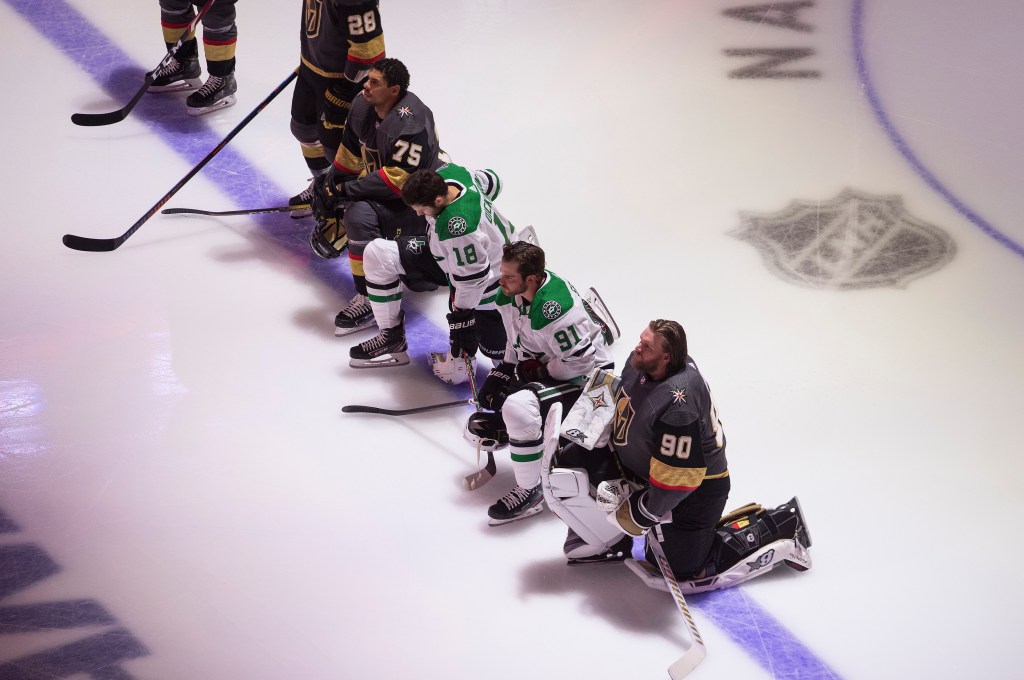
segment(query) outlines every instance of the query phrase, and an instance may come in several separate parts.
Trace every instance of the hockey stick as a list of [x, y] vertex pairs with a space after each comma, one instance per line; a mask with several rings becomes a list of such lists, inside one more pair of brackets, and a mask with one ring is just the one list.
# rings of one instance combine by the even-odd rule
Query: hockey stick
[[402, 416], [426, 412], [459, 406], [468, 405], [472, 405], [476, 403], [474, 399], [467, 399], [462, 400], [406, 409], [389, 409], [363, 405], [347, 405], [342, 407], [342, 413], [362, 413], [392, 416]]
[[647, 542], [655, 556], [666, 584], [675, 601], [677, 607], [685, 620], [690, 639], [690, 646], [682, 656], [668, 667], [668, 672], [671, 680], [681, 680], [699, 664], [706, 655], [706, 648], [686, 603], [681, 590], [657, 537], [649, 535]]
[[187, 208], [173, 208], [161, 210], [161, 214], [171, 215], [174, 214], [183, 214], [213, 216], [224, 216], [247, 215], [269, 213], [285, 212], [297, 210], [295, 206], [282, 206], [280, 207], [273, 207], [233, 210], [231, 211], [211, 211]]
[[152, 207], [121, 236], [113, 238], [92, 238], [66, 234], [62, 240], [65, 246], [74, 250], [94, 252], [109, 252], [119, 247], [151, 217], [178, 191], [208, 163], [218, 153], [282, 91], [297, 77], [297, 71], [292, 71], [267, 97], [234, 128], [227, 135], [221, 142]]
[[[496, 472], [496, 465], [492, 451], [487, 451], [487, 460], [484, 467], [471, 474], [466, 476], [463, 480], [463, 487], [467, 490], [473, 490], [485, 484], [491, 480]], [[474, 368], [470, 357], [464, 355], [467, 366], [467, 372], [473, 397], [473, 402], [478, 412], [480, 411], [478, 392], [475, 380]], [[477, 453], [477, 464], [479, 465], [479, 458], [480, 450], [478, 446]]]
[[155, 73], [168, 64], [180, 48], [193, 34], [198, 24], [210, 9], [216, 0], [208, 0], [198, 12], [195, 17], [187, 26], [185, 31], [179, 39], [170, 49], [156, 68], [146, 74], [143, 85], [125, 106], [113, 112], [95, 114], [85, 113], [73, 113], [70, 120], [75, 124], [82, 126], [101, 126], [116, 123], [126, 118], [153, 82]]

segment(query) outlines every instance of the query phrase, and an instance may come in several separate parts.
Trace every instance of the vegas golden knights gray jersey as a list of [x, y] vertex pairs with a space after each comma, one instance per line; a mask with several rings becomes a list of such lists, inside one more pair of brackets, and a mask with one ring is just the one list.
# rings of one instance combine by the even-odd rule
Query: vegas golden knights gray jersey
[[687, 357], [683, 370], [660, 381], [654, 381], [627, 362], [615, 399], [615, 417], [613, 421], [611, 440], [621, 461], [632, 473], [649, 482], [650, 489], [644, 504], [655, 517], [664, 515], [698, 487], [704, 479], [728, 476], [725, 452], [726, 441], [724, 432], [708, 387], [692, 358]]
[[414, 94], [408, 91], [382, 120], [378, 119], [374, 110], [360, 94], [353, 100], [334, 165], [338, 172], [360, 177], [346, 184], [346, 195], [349, 200], [400, 200], [402, 186], [411, 173], [422, 168], [436, 170], [439, 166], [439, 150], [432, 111]]
[[345, 78], [357, 83], [365, 76], [370, 66], [385, 55], [385, 48], [377, 0], [305, 0], [300, 38], [300, 54], [302, 63], [317, 74], [329, 78]]

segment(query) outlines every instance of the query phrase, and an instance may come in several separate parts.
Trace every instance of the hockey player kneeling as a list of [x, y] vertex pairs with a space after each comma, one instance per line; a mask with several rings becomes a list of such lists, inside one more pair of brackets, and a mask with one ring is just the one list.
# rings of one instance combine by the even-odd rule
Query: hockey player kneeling
[[620, 379], [604, 371], [595, 371], [561, 427], [561, 435], [573, 442], [559, 450], [557, 433], [546, 437], [543, 488], [548, 507], [570, 527], [563, 549], [571, 564], [622, 560], [650, 586], [667, 589], [648, 541], [659, 541], [684, 593], [728, 587], [757, 576], [782, 563], [801, 571], [810, 568], [810, 538], [797, 498], [770, 510], [752, 503], [722, 517], [730, 488], [725, 435], [707, 384], [688, 353], [684, 329], [675, 321], [655, 320], [643, 331]]

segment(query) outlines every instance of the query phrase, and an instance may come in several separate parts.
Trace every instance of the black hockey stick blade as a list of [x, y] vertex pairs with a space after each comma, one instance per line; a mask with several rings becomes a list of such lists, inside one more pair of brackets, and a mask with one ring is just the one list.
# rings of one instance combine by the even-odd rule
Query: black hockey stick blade
[[482, 486], [491, 480], [494, 476], [496, 472], [496, 465], [492, 451], [487, 451], [487, 462], [483, 468], [466, 476], [463, 480], [463, 487], [467, 490], [473, 490]]
[[63, 244], [67, 247], [74, 250], [89, 252], [109, 252], [115, 250], [126, 240], [125, 236], [105, 239], [84, 237], [71, 234], [65, 234], [62, 239]]
[[454, 407], [475, 404], [474, 400], [469, 399], [407, 409], [389, 409], [363, 405], [347, 405], [342, 407], [342, 413], [362, 413], [392, 416], [400, 416], [420, 413]]
[[198, 209], [184, 208], [171, 208], [162, 210], [161, 214], [171, 215], [176, 214], [182, 214], [212, 216], [223, 216], [246, 215], [268, 213], [287, 212], [299, 209], [297, 206], [282, 206], [278, 207], [272, 207], [245, 209], [226, 211], [211, 211]]
[[74, 124], [82, 126], [101, 126], [113, 124], [124, 120], [142, 97], [153, 81], [153, 71], [146, 74], [143, 85], [126, 105], [120, 109], [111, 112], [94, 114], [86, 113], [76, 113], [71, 115], [71, 120]]

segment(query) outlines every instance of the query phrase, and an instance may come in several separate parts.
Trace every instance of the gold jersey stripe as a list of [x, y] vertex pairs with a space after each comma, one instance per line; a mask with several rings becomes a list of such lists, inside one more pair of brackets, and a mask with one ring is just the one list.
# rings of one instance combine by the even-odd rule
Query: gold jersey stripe
[[650, 479], [651, 483], [661, 488], [677, 490], [691, 490], [698, 487], [705, 476], [706, 468], [681, 468], [668, 465], [653, 457], [650, 466]]
[[354, 154], [343, 146], [339, 148], [335, 158], [335, 163], [343, 170], [351, 174], [360, 174], [365, 166], [361, 157]]
[[370, 64], [378, 60], [384, 56], [385, 50], [384, 36], [380, 35], [364, 43], [357, 43], [350, 40], [349, 44], [348, 57], [350, 61], [354, 61], [363, 64]]
[[236, 50], [236, 42], [232, 40], [231, 42], [225, 43], [220, 43], [204, 42], [204, 55], [208, 61], [226, 61], [234, 58]]
[[380, 172], [384, 180], [394, 192], [400, 195], [402, 187], [410, 174], [403, 169], [395, 166], [389, 166], [381, 169]]
[[[162, 26], [162, 30], [164, 42], [170, 44], [176, 43], [184, 33], [187, 25], [183, 26], [177, 27]], [[195, 30], [189, 35], [189, 39], [195, 38]]]

